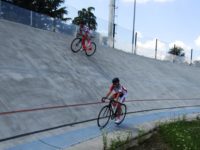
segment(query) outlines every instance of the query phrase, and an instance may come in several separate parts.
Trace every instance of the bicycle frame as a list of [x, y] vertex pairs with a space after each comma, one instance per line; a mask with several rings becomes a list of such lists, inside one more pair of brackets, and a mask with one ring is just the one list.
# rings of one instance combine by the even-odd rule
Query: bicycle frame
[[[119, 102], [112, 99], [106, 99], [109, 100], [109, 104], [108, 105], [111, 111], [111, 119], [115, 119], [113, 118], [117, 117], [118, 107], [118, 105], [122, 105], [123, 104]], [[113, 106], [113, 104], [116, 104], [116, 106]]]
[[[84, 50], [89, 50], [87, 49], [91, 48], [91, 39], [89, 37], [89, 32], [85, 32], [85, 34], [84, 34], [81, 32], [80, 31], [77, 35], [77, 37], [81, 38], [81, 43]], [[85, 44], [86, 40], [88, 44], [88, 45]]]
[[[120, 106], [120, 102], [117, 102], [113, 100], [110, 100], [109, 106], [112, 114], [110, 115], [114, 117], [113, 118], [111, 117], [112, 120], [115, 116], [116, 117], [118, 106], [119, 104]], [[116, 104], [116, 106], [113, 106], [113, 104]]]

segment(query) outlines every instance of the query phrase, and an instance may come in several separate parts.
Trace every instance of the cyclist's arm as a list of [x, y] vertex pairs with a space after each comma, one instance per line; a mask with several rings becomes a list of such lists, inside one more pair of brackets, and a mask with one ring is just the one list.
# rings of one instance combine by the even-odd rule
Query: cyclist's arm
[[108, 98], [112, 92], [110, 89], [109, 91], [106, 95], [106, 98]]
[[112, 92], [113, 91], [109, 91], [106, 95], [106, 97], [102, 97], [102, 100], [100, 101], [105, 102], [105, 98], [106, 100], [110, 95]]
[[106, 98], [108, 98], [111, 94], [113, 90], [113, 85], [111, 85], [110, 89], [109, 87], [109, 91], [106, 95]]

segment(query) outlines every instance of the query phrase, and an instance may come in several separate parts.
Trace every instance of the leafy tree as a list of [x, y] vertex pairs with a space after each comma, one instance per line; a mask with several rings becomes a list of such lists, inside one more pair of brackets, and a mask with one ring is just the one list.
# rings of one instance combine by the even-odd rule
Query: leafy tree
[[81, 25], [86, 25], [92, 30], [96, 30], [97, 28], [96, 16], [93, 14], [92, 10], [96, 10], [95, 9], [94, 7], [88, 7], [87, 9], [83, 8], [83, 9], [78, 11], [78, 16], [74, 18], [72, 22], [74, 23], [72, 24], [78, 25], [83, 24]]
[[65, 0], [2, 0], [11, 3], [20, 7], [22, 7], [33, 11], [47, 15], [51, 17], [60, 19], [64, 21], [71, 19], [64, 16], [67, 15], [68, 11], [67, 12], [66, 7], [61, 7]]
[[178, 56], [184, 57], [185, 56], [184, 49], [180, 47], [174, 46], [174, 47], [170, 49], [168, 53], [171, 54]]
[[71, 19], [69, 18], [64, 17], [64, 15], [67, 15], [68, 11], [67, 12], [66, 7], [61, 7], [61, 6], [64, 2], [64, 0], [46, 0], [40, 1], [42, 0], [37, 0], [35, 4], [36, 6], [36, 11], [39, 12], [41, 11], [39, 10], [43, 10], [40, 12], [43, 13], [51, 17], [60, 19], [64, 21]]
[[36, 0], [27, 0], [29, 1], [21, 0], [12, 0], [13, 4], [21, 7], [24, 8], [31, 10], [34, 10], [34, 1]]

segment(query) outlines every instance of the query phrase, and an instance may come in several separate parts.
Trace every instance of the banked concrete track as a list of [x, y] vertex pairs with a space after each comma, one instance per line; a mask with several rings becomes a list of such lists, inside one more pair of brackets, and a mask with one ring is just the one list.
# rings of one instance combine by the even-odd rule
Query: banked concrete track
[[[123, 52], [115, 49], [107, 48], [97, 45], [97, 51], [92, 57], [88, 57], [82, 52], [75, 54], [70, 49], [70, 44], [73, 37], [57, 33], [42, 30], [16, 23], [11, 22], [1, 19], [0, 22], [0, 139], [4, 139], [15, 136], [36, 131], [72, 123], [91, 119], [95, 119], [102, 105], [98, 103], [103, 95], [104, 96], [108, 89], [112, 78], [118, 76], [121, 80], [122, 84], [126, 86], [128, 90], [128, 98], [127, 100], [128, 112], [150, 109], [173, 107], [193, 105], [200, 105], [200, 72], [199, 68], [166, 62], [159, 61]], [[145, 99], [163, 99], [158, 101], [142, 101]], [[67, 105], [71, 107], [61, 107]], [[87, 104], [81, 106], [78, 104]]]

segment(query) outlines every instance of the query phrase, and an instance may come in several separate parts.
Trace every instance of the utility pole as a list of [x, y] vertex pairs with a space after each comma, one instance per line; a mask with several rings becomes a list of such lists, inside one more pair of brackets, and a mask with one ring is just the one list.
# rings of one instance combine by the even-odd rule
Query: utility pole
[[190, 65], [192, 65], [193, 52], [193, 49], [191, 49], [191, 56], [190, 61]]
[[155, 50], [155, 59], [157, 59], [157, 45], [158, 39], [156, 39]]
[[116, 24], [114, 22], [113, 27], [113, 44], [112, 48], [116, 47], [115, 46], [115, 32]]
[[137, 32], [135, 32], [135, 39], [134, 50], [134, 54], [136, 54], [137, 48]]
[[134, 0], [134, 4], [133, 17], [133, 27], [132, 40], [132, 54], [133, 52], [134, 47], [135, 35], [135, 21], [136, 7], [136, 0]]
[[116, 1], [117, 0], [110, 0], [109, 11], [109, 18], [108, 33], [108, 43], [110, 47], [111, 45], [114, 49], [114, 45], [115, 39], [114, 40], [115, 35], [115, 30], [116, 26], [115, 21], [115, 15], [116, 3], [115, 5]]

